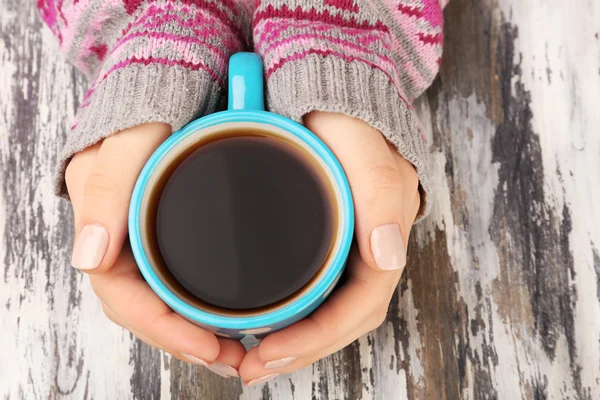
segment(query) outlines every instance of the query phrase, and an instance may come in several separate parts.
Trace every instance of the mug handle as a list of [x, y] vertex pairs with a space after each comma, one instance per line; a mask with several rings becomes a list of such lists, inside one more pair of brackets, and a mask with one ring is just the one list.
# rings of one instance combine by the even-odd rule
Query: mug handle
[[239, 52], [230, 57], [229, 64], [228, 95], [228, 110], [247, 110], [264, 111], [264, 92], [263, 63], [261, 58], [258, 54], [249, 52]]

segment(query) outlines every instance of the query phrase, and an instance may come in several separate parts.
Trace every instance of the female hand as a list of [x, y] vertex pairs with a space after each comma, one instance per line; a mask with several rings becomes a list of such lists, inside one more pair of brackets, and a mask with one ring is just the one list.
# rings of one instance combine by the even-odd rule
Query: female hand
[[269, 335], [259, 345], [248, 352], [240, 367], [240, 374], [244, 382], [249, 385], [261, 383], [282, 373], [288, 373], [306, 366], [343, 348], [361, 336], [379, 327], [385, 320], [389, 303], [396, 288], [406, 262], [406, 246], [412, 225], [417, 215], [420, 205], [417, 173], [412, 165], [398, 154], [395, 148], [386, 142], [381, 133], [362, 121], [344, 115], [319, 112], [313, 112], [305, 118], [305, 125], [323, 140], [333, 151], [341, 163], [348, 177], [355, 205], [358, 252], [355, 248], [348, 261], [346, 283], [336, 289], [326, 302], [307, 318], [287, 328]]
[[125, 244], [130, 197], [137, 178], [146, 161], [160, 144], [171, 134], [170, 125], [158, 123], [150, 123], [122, 131], [79, 153], [72, 159], [66, 171], [66, 181], [75, 216], [76, 236], [72, 261], [73, 266], [90, 274], [90, 282], [101, 302], [105, 314], [110, 320], [128, 330], [144, 342], [161, 349], [184, 361], [205, 366], [223, 377], [238, 376], [237, 369], [246, 353], [244, 347], [237, 341], [217, 337], [212, 333], [198, 327], [175, 313], [154, 293], [141, 276], [128, 244]]

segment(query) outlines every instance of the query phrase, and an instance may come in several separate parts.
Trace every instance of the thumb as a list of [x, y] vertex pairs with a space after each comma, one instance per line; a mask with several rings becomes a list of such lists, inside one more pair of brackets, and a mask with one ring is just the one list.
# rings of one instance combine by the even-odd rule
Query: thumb
[[171, 133], [170, 125], [161, 123], [151, 123], [124, 130], [104, 140], [84, 184], [77, 221], [77, 229], [72, 258], [72, 267], [95, 273], [103, 272], [110, 268], [117, 258], [127, 235], [129, 202], [137, 178], [145, 163], [156, 149]]
[[403, 180], [402, 168], [397, 159], [403, 160], [397, 153], [391, 150], [381, 133], [364, 122], [354, 118], [340, 114], [313, 112], [305, 117], [305, 125], [324, 141], [334, 153], [342, 165], [349, 181], [355, 205], [356, 235], [362, 259], [372, 268], [387, 271], [402, 269], [406, 263], [407, 242], [410, 225], [406, 226], [408, 221], [413, 222], [404, 215], [414, 207], [414, 199], [418, 184], [416, 177], [408, 182]]

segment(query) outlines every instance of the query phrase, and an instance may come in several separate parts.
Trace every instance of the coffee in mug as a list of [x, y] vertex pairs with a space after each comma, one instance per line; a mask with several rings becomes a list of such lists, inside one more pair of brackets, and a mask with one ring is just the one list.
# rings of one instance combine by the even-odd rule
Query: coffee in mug
[[241, 128], [221, 131], [196, 142], [170, 162], [153, 187], [146, 213], [146, 233], [156, 270], [178, 295], [199, 307], [234, 314], [252, 313], [284, 302], [308, 284], [325, 264], [333, 246], [336, 227], [336, 198], [326, 173], [313, 156], [297, 145], [266, 130]]

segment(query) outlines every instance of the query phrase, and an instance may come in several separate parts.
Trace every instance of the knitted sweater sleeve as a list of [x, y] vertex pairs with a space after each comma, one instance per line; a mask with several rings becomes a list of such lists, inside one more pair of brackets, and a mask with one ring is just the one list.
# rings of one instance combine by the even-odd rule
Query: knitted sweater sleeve
[[255, 11], [253, 23], [253, 32], [256, 49], [264, 58], [267, 83], [267, 100], [270, 110], [300, 121], [305, 114], [314, 110], [345, 113], [363, 120], [382, 132], [389, 141], [395, 145], [401, 155], [413, 164], [419, 176], [422, 201], [420, 216], [426, 215], [429, 210], [431, 187], [426, 167], [424, 140], [411, 104], [431, 83], [438, 71], [442, 48], [443, 30], [442, 9], [448, 0], [260, 0]]
[[88, 77], [91, 84], [79, 109], [60, 159], [57, 187], [58, 194], [67, 195], [64, 180], [64, 169], [74, 154], [121, 130], [148, 122], [162, 122], [170, 124], [175, 132], [193, 118], [214, 111], [226, 82], [226, 67], [230, 55], [246, 47], [250, 30], [250, 6], [245, 2], [232, 0], [38, 0], [38, 8], [43, 19], [55, 35], [66, 58]]

